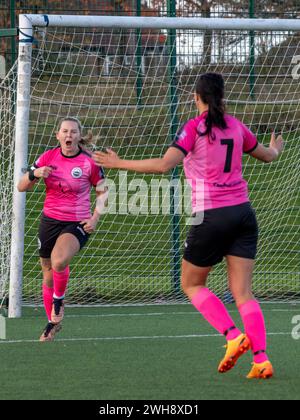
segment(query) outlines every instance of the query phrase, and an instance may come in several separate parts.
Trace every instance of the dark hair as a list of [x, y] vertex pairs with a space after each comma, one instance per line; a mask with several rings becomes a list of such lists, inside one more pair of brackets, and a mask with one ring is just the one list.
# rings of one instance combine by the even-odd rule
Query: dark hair
[[202, 133], [198, 133], [202, 136], [209, 136], [213, 141], [212, 131], [213, 125], [221, 129], [225, 129], [228, 128], [224, 117], [225, 113], [224, 97], [224, 93], [225, 87], [223, 76], [221, 74], [213, 73], [207, 73], [200, 76], [197, 82], [196, 87], [196, 94], [200, 95], [203, 102], [209, 106], [208, 113], [206, 119], [206, 131]]

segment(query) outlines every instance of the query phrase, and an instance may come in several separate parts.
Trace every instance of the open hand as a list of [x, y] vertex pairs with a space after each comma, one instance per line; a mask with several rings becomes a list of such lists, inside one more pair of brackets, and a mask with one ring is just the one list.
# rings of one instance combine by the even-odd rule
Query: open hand
[[284, 141], [282, 135], [280, 135], [276, 137], [275, 132], [273, 132], [271, 138], [270, 147], [274, 149], [278, 152], [278, 156], [281, 154], [284, 148]]
[[101, 152], [95, 152], [93, 155], [93, 159], [96, 163], [96, 164], [105, 168], [112, 169], [116, 169], [118, 168], [118, 164], [121, 160], [117, 154], [111, 149], [107, 149], [107, 153]]

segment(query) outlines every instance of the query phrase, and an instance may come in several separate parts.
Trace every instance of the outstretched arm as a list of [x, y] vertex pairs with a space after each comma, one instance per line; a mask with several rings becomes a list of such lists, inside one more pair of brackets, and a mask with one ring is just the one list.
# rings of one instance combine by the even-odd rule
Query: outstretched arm
[[271, 138], [270, 144], [268, 148], [261, 144], [260, 143], [257, 147], [250, 155], [255, 158], [266, 163], [270, 163], [278, 159], [284, 148], [284, 141], [281, 135], [276, 138], [275, 134], [273, 131]]
[[182, 162], [185, 157], [183, 152], [175, 148], [171, 147], [162, 158], [142, 160], [122, 160], [115, 152], [110, 149], [107, 149], [107, 153], [100, 152], [96, 152], [93, 154], [93, 158], [97, 165], [110, 169], [116, 169], [132, 171], [142, 173], [146, 173], [163, 174], [168, 172]]

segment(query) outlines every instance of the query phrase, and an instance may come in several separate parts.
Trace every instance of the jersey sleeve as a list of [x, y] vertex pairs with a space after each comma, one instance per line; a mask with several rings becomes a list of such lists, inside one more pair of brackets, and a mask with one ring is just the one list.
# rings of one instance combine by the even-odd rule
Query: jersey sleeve
[[105, 174], [103, 168], [96, 165], [92, 159], [91, 160], [91, 175], [90, 180], [92, 185], [95, 187], [97, 186], [98, 182], [105, 179]]
[[197, 132], [193, 120], [191, 120], [182, 127], [178, 132], [173, 143], [169, 146], [177, 148], [183, 152], [185, 156], [192, 151], [195, 145], [196, 140], [197, 136]]
[[244, 153], [250, 153], [254, 151], [257, 147], [258, 145], [258, 141], [256, 136], [243, 124], [242, 123], [243, 134], [243, 138], [244, 140], [243, 145], [243, 149]]
[[49, 153], [47, 152], [45, 152], [37, 159], [33, 165], [33, 168], [37, 169], [38, 168], [45, 167], [43, 166], [48, 166], [48, 159]]

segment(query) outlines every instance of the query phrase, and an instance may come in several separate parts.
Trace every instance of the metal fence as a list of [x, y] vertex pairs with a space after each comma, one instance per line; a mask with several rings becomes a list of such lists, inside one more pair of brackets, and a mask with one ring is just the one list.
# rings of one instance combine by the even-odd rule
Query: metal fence
[[[299, 0], [266, 0], [264, 2], [257, 0], [0, 0], [0, 28], [11, 28], [17, 26], [17, 18], [20, 13], [74, 14], [107, 15], [132, 15], [155, 16], [174, 16], [174, 15], [186, 17], [229, 17], [244, 18], [248, 17], [265, 18], [298, 18], [300, 15], [300, 4]], [[4, 57], [8, 67], [15, 61], [17, 45], [15, 37], [7, 38], [0, 35], [0, 56]]]

